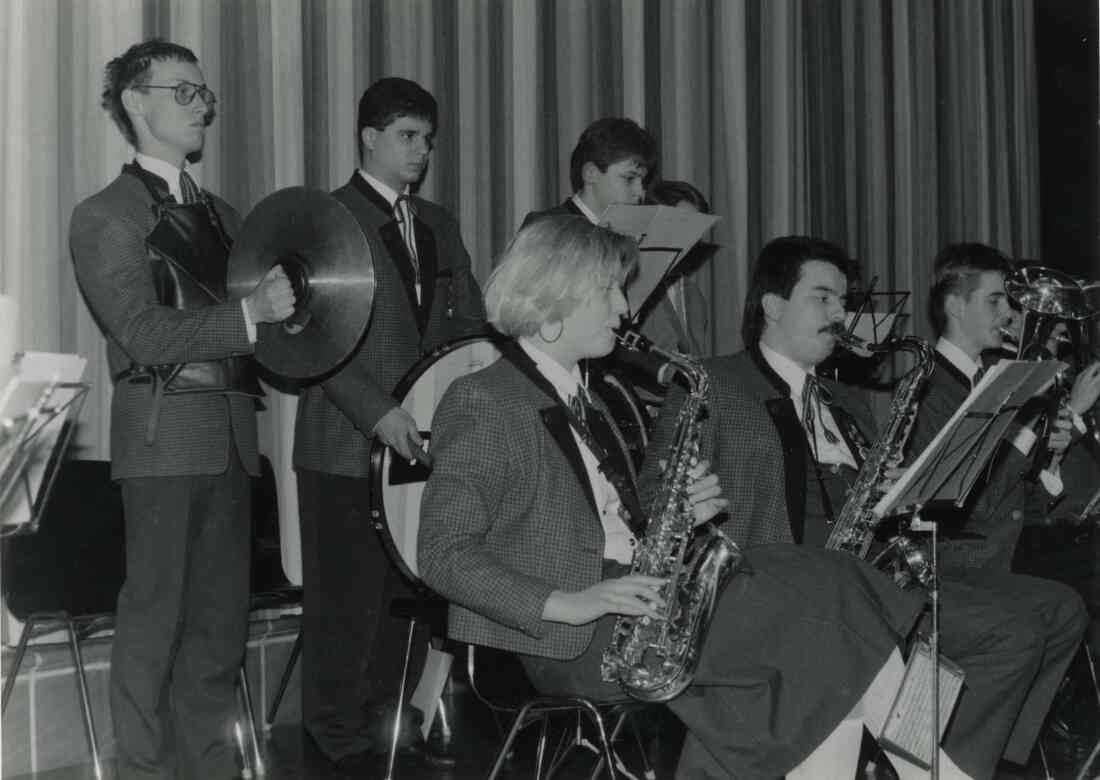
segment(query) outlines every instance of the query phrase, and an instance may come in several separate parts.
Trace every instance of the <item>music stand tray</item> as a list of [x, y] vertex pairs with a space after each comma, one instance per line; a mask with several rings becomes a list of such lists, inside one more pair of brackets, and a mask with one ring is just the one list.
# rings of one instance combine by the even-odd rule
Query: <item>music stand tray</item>
[[56, 478], [57, 472], [90, 387], [87, 383], [58, 377], [80, 378], [85, 360], [71, 356], [51, 356], [44, 353], [29, 353], [16, 358], [28, 358], [28, 363], [38, 366], [45, 364], [58, 369], [50, 380], [34, 375], [34, 368], [18, 372], [0, 392], [0, 537], [35, 532]]

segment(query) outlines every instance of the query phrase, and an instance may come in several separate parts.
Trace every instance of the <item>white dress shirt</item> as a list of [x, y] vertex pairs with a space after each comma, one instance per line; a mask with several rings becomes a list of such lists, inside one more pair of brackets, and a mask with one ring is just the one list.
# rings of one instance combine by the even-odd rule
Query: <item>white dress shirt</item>
[[[183, 203], [180, 181], [181, 169], [170, 163], [161, 159], [138, 152], [135, 156], [135, 161], [146, 171], [161, 178], [167, 183], [170, 195], [174, 197], [179, 204]], [[250, 343], [256, 343], [256, 326], [250, 316], [245, 300], [241, 299], [241, 306], [245, 322], [247, 336]], [[199, 178], [191, 168], [185, 163], [185, 169], [201, 190], [201, 184]]]
[[[856, 462], [827, 404], [820, 403], [814, 426], [815, 441], [810, 442], [817, 462], [826, 465], [846, 465], [857, 469]], [[802, 396], [808, 372], [792, 361], [761, 342], [759, 346], [764, 359], [775, 372], [789, 385], [796, 412], [805, 429], [805, 421], [803, 417], [803, 401]], [[835, 442], [829, 441], [825, 434], [825, 429], [832, 433]]]
[[[605, 536], [604, 558], [627, 564], [632, 562], [636, 540], [621, 515], [622, 504], [617, 490], [599, 470], [597, 458], [574, 428], [569, 426], [579, 449], [597, 506], [600, 510], [600, 518]], [[537, 347], [530, 339], [522, 337], [517, 341], [535, 363], [538, 370], [553, 386], [561, 399], [567, 404], [580, 391], [581, 379], [579, 368], [568, 371], [555, 360]]]
[[600, 225], [600, 219], [577, 194], [574, 194], [571, 199], [573, 203], [590, 222], [595, 225]]

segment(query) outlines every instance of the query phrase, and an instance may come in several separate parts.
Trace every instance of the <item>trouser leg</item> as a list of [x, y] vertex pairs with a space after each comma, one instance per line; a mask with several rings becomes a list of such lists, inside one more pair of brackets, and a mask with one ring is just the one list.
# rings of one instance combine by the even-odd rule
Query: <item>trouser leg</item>
[[[303, 633], [302, 674], [304, 726], [323, 752], [333, 759], [364, 750], [382, 749], [378, 708], [393, 701], [399, 686], [403, 661], [407, 623], [389, 617], [389, 600], [406, 588], [380, 543], [370, 518], [369, 481], [302, 469], [298, 473], [303, 572]], [[414, 680], [420, 666], [414, 662], [409, 668]], [[419, 657], [424, 654], [423, 641], [415, 643]]]
[[122, 480], [126, 543], [126, 579], [119, 595], [111, 663], [110, 698], [119, 773], [124, 778], [171, 777], [171, 763], [165, 747], [168, 731], [165, 717], [169, 679], [182, 624], [189, 522], [196, 477], [140, 478]]
[[[1041, 723], [1050, 701], [1041, 702], [1045, 693], [1031, 694], [1035, 682], [1055, 672], [1047, 654], [1048, 635], [1057, 620], [1036, 615], [1031, 597], [1037, 591], [1033, 584], [1012, 574], [959, 574], [941, 583], [941, 649], [964, 669], [967, 678], [944, 741], [944, 748], [964, 770], [979, 780], [992, 777], [997, 763], [1006, 749], [1019, 718], [1023, 724]], [[1075, 615], [1077, 608], [1071, 593], [1064, 595], [1069, 603], [1054, 611], [1056, 615]], [[1020, 744], [1028, 738], [1029, 724], [1020, 729]], [[1076, 630], [1079, 639], [1083, 624]]]
[[183, 628], [172, 676], [171, 695], [180, 777], [198, 780], [212, 780], [237, 776], [237, 759], [233, 728], [240, 715], [235, 691], [247, 641], [251, 534], [250, 481], [234, 453], [226, 474], [202, 478], [205, 488], [197, 498], [190, 537]]

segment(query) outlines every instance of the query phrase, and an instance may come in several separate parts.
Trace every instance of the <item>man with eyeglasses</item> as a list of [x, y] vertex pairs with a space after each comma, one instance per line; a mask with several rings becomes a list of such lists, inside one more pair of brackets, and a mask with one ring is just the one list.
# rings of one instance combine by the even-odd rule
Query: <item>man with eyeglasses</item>
[[102, 104], [137, 154], [111, 184], [76, 207], [70, 226], [71, 249], [78, 283], [105, 337], [114, 388], [111, 427], [112, 474], [121, 484], [125, 514], [126, 578], [118, 599], [110, 691], [119, 777], [224, 779], [238, 776], [234, 745], [235, 685], [247, 638], [251, 530], [249, 477], [260, 474], [255, 411], [260, 392], [251, 360], [257, 322], [278, 322], [293, 313], [294, 295], [282, 269], [275, 267], [249, 296], [239, 302], [226, 296], [226, 260], [239, 217], [227, 203], [199, 187], [187, 165], [202, 153], [206, 128], [214, 118], [215, 100], [191, 50], [159, 39], [135, 45], [106, 65]]

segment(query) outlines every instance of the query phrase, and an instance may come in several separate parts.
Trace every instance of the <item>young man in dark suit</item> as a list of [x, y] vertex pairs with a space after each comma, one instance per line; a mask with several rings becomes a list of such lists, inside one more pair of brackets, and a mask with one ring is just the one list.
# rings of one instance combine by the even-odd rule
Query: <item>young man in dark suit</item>
[[440, 206], [410, 193], [427, 170], [437, 125], [437, 101], [418, 84], [401, 78], [386, 78], [372, 84], [362, 95], [358, 110], [358, 138], [361, 166], [334, 195], [355, 216], [371, 247], [376, 283], [370, 325], [356, 352], [320, 382], [306, 387], [300, 395], [295, 432], [294, 462], [298, 477], [304, 584], [303, 705], [305, 727], [325, 756], [346, 767], [365, 766], [383, 751], [383, 709], [398, 693], [406, 624], [388, 616], [389, 600], [403, 589], [400, 576], [388, 560], [369, 519], [369, 453], [374, 439], [393, 448], [401, 458], [412, 460], [424, 447], [415, 422], [392, 395], [398, 382], [414, 364], [444, 342], [483, 329], [484, 308], [456, 220]]
[[232, 725], [236, 717], [235, 686], [247, 635], [251, 529], [249, 475], [259, 475], [255, 407], [260, 392], [251, 363], [256, 322], [277, 322], [293, 312], [294, 296], [281, 269], [274, 269], [244, 301], [226, 300], [226, 259], [239, 217], [223, 200], [197, 187], [186, 165], [203, 150], [205, 129], [214, 118], [214, 98], [190, 49], [153, 39], [134, 46], [107, 65], [102, 103], [138, 155], [109, 186], [78, 205], [71, 218], [70, 241], [78, 284], [107, 340], [108, 360], [115, 384], [111, 423], [112, 474], [122, 485], [126, 532], [126, 581], [119, 595], [111, 674], [111, 705], [120, 777], [230, 778], [237, 774]]
[[562, 203], [549, 209], [529, 213], [524, 219], [521, 227], [525, 227], [535, 220], [548, 215], [567, 214], [582, 216], [594, 224], [599, 224], [605, 211], [609, 206], [619, 204], [636, 205], [642, 202], [647, 181], [656, 168], [657, 154], [656, 141], [649, 132], [630, 119], [619, 117], [605, 117], [591, 123], [581, 134], [570, 158], [570, 178], [573, 194]]
[[[926, 447], [964, 401], [985, 370], [983, 355], [999, 351], [1014, 316], [1005, 289], [1005, 277], [1013, 271], [1011, 262], [997, 249], [978, 243], [948, 244], [937, 256], [929, 304], [933, 327], [939, 338], [936, 344], [936, 369], [924, 390], [909, 449], [914, 457]], [[1057, 466], [1041, 470], [1033, 480], [1022, 478], [1032, 467], [1037, 437], [1030, 428], [1020, 425], [1010, 430], [1009, 441], [995, 453], [992, 467], [974, 490], [966, 506], [951, 520], [961, 521], [967, 531], [981, 534], [981, 539], [946, 542], [942, 547], [942, 569], [975, 568], [1009, 570], [1026, 515], [1038, 512], [1040, 520], [1043, 506], [1061, 494], [1064, 487]], [[1085, 428], [1080, 416], [1096, 402], [1100, 375], [1093, 366], [1083, 373], [1075, 385], [1051, 442], [1058, 453], [1055, 463], [1068, 445], [1073, 427]]]
[[[708, 416], [702, 425], [700, 458], [708, 459], [730, 499], [730, 516], [720, 527], [749, 553], [760, 544], [785, 543], [824, 547], [870, 445], [876, 441], [876, 426], [870, 409], [855, 389], [817, 377], [814, 368], [830, 355], [837, 343], [830, 329], [845, 320], [845, 296], [854, 266], [843, 250], [830, 242], [789, 236], [772, 241], [761, 251], [750, 279], [742, 330], [745, 351], [704, 362], [711, 381]], [[988, 575], [941, 578], [941, 649], [966, 670], [966, 684], [943, 742], [947, 754], [973, 779], [991, 779], [1000, 756], [1025, 763], [1056, 689], [1084, 631], [1086, 616], [1079, 596], [1058, 583], [994, 572]], [[650, 492], [660, 476], [659, 453], [667, 449], [684, 393], [673, 387], [660, 414], [640, 481]]]

